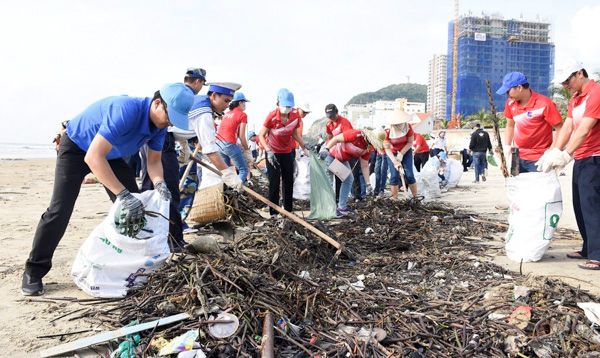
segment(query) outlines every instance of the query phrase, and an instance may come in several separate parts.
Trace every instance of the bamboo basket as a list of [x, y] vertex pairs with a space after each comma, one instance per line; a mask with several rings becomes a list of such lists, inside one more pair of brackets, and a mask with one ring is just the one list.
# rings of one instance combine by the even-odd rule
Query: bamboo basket
[[196, 192], [193, 204], [188, 219], [198, 224], [205, 224], [220, 220], [225, 218], [225, 205], [223, 191], [223, 184], [219, 184], [201, 189]]

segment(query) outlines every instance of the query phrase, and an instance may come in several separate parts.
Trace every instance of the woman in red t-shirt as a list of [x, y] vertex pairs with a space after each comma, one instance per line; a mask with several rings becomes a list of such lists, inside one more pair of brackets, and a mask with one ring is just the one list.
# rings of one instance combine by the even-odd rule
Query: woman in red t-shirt
[[[259, 140], [265, 151], [265, 157], [267, 161], [267, 174], [269, 181], [269, 200], [279, 206], [279, 201], [280, 183], [282, 183], [283, 201], [285, 211], [292, 212], [293, 206], [294, 161], [292, 153], [295, 149], [295, 142], [297, 142], [303, 150], [306, 156], [310, 155], [302, 138], [301, 127], [301, 119], [297, 110], [293, 109], [294, 105], [294, 96], [288, 89], [281, 89], [278, 93], [277, 108], [268, 115], [259, 134]], [[275, 215], [276, 211], [271, 208], [270, 211], [271, 215]]]
[[[243, 93], [236, 91], [229, 105], [229, 111], [223, 116], [219, 127], [216, 134], [216, 143], [219, 148], [220, 154], [226, 165], [231, 166], [231, 160], [239, 172], [239, 178], [243, 183], [249, 178], [249, 165], [254, 162], [246, 140], [246, 134], [247, 116], [245, 112], [246, 102], [248, 102]], [[237, 143], [239, 138], [241, 146]]]
[[425, 165], [429, 158], [429, 153], [430, 149], [425, 139], [422, 135], [418, 133], [414, 133], [414, 141], [413, 145], [414, 155], [414, 164], [417, 171], [420, 172], [420, 169]]
[[397, 110], [392, 115], [390, 122], [390, 129], [386, 129], [386, 139], [384, 142], [384, 146], [388, 159], [391, 174], [390, 181], [390, 188], [393, 200], [397, 200], [398, 188], [400, 181], [400, 173], [399, 168], [403, 168], [404, 176], [414, 198], [417, 198], [417, 190], [416, 181], [413, 171], [413, 162], [412, 145], [414, 141], [414, 133], [409, 123], [411, 119], [410, 115], [403, 111]]

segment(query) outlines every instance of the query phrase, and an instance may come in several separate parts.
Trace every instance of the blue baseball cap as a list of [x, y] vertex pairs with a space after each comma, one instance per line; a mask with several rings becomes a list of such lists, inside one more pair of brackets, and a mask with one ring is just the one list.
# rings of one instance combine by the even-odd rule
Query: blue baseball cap
[[249, 131], [247, 135], [247, 138], [250, 139], [255, 136], [256, 136], [256, 133], [253, 131]]
[[233, 96], [232, 102], [233, 101], [237, 101], [250, 102], [250, 101], [246, 99], [245, 95], [241, 92], [235, 92]]
[[504, 95], [512, 88], [529, 82], [526, 77], [523, 73], [517, 72], [512, 72], [505, 75], [503, 79], [502, 86], [495, 92], [499, 95]]
[[288, 90], [284, 88], [283, 88], [278, 91], [278, 98], [279, 106], [290, 107], [294, 107], [295, 104], [294, 99], [294, 95]]
[[188, 130], [188, 114], [194, 102], [194, 93], [186, 86], [182, 83], [173, 83], [163, 86], [159, 91], [160, 95], [166, 104], [169, 121], [176, 127], [184, 130]]
[[198, 78], [203, 80], [206, 81], [206, 70], [205, 70], [201, 68], [188, 68], [186, 72], [186, 77], [194, 78]]

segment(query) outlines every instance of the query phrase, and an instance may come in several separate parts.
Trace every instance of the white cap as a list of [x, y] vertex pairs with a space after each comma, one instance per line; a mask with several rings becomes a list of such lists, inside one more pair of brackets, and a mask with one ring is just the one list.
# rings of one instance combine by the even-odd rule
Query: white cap
[[568, 60], [566, 64], [558, 69], [554, 78], [552, 82], [555, 84], [561, 84], [567, 80], [572, 74], [584, 68], [583, 63], [573, 60]]
[[302, 110], [302, 111], [307, 113], [311, 112], [310, 105], [307, 103], [305, 103], [298, 107], [298, 108]]

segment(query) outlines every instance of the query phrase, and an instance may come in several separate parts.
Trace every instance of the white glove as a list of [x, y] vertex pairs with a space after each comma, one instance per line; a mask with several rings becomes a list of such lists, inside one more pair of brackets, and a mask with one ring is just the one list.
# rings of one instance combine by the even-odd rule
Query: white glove
[[545, 172], [545, 173], [549, 172], [553, 169], [551, 165], [553, 158], [559, 155], [561, 151], [556, 148], [551, 148], [553, 149], [546, 150], [542, 156], [536, 163], [537, 170], [541, 172]]
[[372, 184], [367, 184], [366, 187], [366, 195], [371, 196], [373, 195], [373, 189], [371, 185]]
[[222, 178], [224, 183], [229, 187], [235, 190], [239, 191], [242, 187], [242, 182], [235, 171], [232, 167], [229, 167], [221, 171], [222, 173]]
[[248, 149], [249, 150], [244, 150], [243, 155], [245, 159], [249, 166], [252, 166], [254, 159], [250, 150]]
[[572, 157], [566, 150], [560, 151], [556, 150], [559, 152], [551, 159], [550, 163], [551, 168], [557, 170], [562, 170], [565, 166], [571, 162], [573, 158]]

